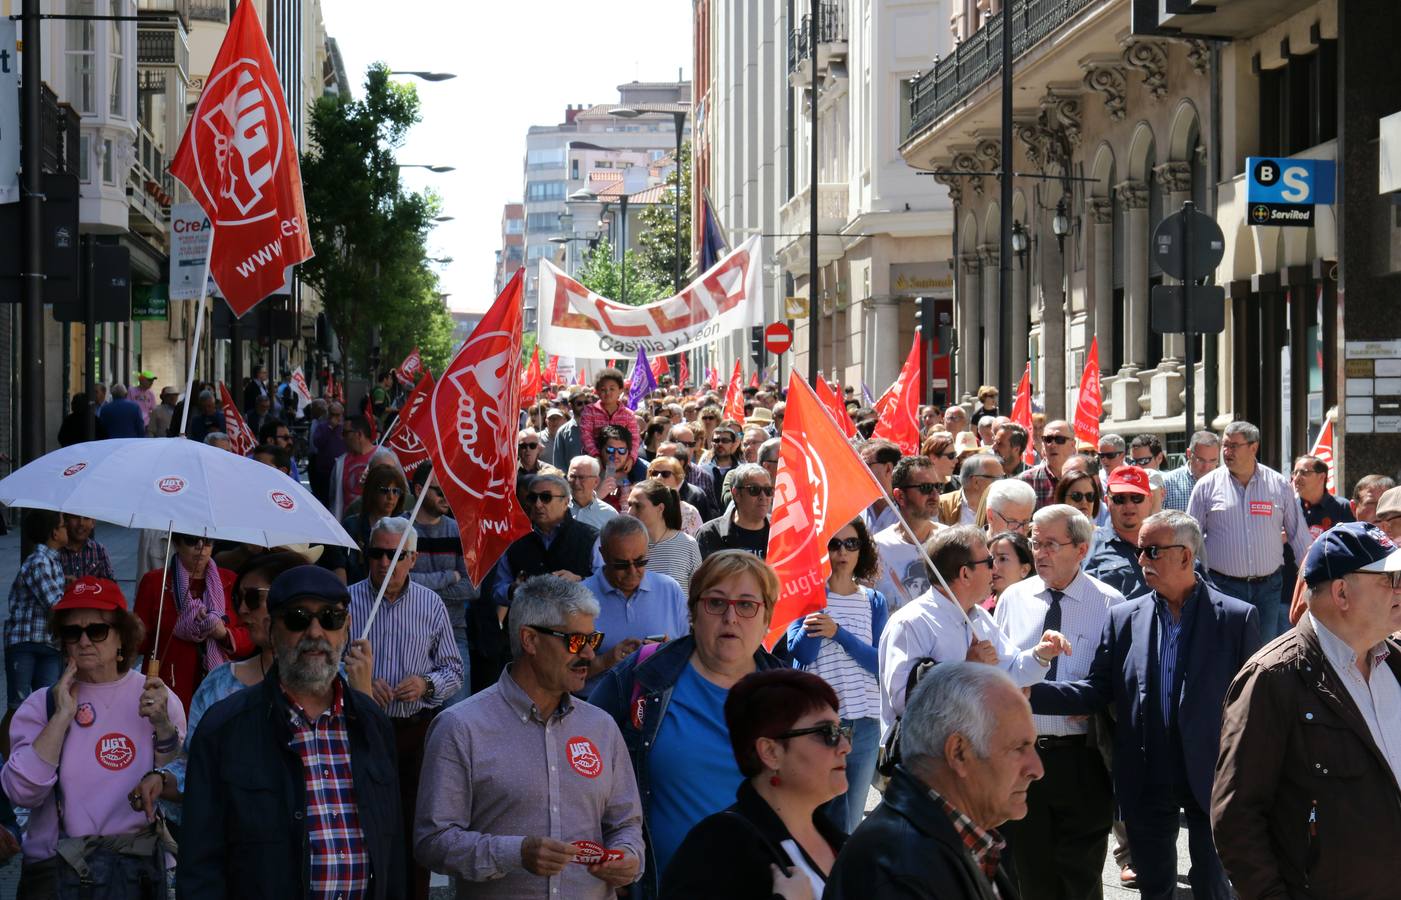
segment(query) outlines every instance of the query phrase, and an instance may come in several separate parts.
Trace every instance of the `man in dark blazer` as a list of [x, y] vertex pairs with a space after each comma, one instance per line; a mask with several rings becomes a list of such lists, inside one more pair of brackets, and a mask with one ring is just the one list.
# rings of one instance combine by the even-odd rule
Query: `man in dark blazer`
[[1005, 821], [1025, 817], [1027, 788], [1045, 772], [1036, 749], [1037, 734], [1026, 699], [1003, 670], [983, 663], [953, 662], [936, 666], [922, 678], [908, 700], [902, 722], [901, 748], [902, 758], [878, 808], [862, 822], [840, 850], [823, 894], [824, 900], [848, 900], [898, 897], [928, 900], [1018, 900], [1019, 894], [1005, 842], [995, 829]]
[[1185, 812], [1189, 830], [1190, 882], [1197, 900], [1230, 900], [1232, 893], [1212, 841], [1209, 812], [1224, 698], [1234, 676], [1262, 644], [1255, 607], [1209, 588], [1193, 570], [1203, 542], [1196, 520], [1177, 510], [1167, 510], [1145, 519], [1138, 536], [1139, 559], [1150, 593], [1112, 607], [1087, 679], [1079, 682], [1044, 682], [1031, 688], [1031, 706], [1037, 714], [1074, 715], [1110, 708], [1115, 716], [1113, 780], [1117, 802], [1126, 827], [1143, 898], [1173, 898], [1176, 887], [1176, 844], [1180, 813]]

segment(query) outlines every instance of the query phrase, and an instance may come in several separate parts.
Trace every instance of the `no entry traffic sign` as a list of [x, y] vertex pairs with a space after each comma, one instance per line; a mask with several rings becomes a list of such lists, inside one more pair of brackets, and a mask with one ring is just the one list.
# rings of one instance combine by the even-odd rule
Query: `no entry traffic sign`
[[763, 334], [765, 347], [770, 352], [776, 354], [784, 353], [791, 347], [793, 340], [793, 334], [788, 325], [782, 322], [775, 322], [765, 327]]

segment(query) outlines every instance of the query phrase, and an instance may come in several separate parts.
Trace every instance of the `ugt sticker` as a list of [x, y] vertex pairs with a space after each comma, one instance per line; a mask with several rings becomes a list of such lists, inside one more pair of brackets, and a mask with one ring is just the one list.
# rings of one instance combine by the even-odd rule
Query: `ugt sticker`
[[118, 733], [109, 733], [100, 738], [96, 745], [95, 752], [97, 760], [103, 767], [111, 771], [119, 771], [128, 767], [135, 759], [135, 749], [132, 740], [124, 734]]
[[601, 757], [595, 745], [587, 737], [577, 736], [570, 738], [567, 744], [570, 765], [578, 773], [589, 778], [596, 778], [601, 774], [602, 768]]

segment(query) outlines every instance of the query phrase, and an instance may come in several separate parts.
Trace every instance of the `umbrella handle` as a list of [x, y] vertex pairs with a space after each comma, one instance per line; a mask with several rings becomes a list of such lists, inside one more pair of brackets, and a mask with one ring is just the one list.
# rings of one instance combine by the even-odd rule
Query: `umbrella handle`
[[160, 661], [154, 655], [147, 660], [146, 669], [146, 675], [150, 678], [158, 678], [160, 671]]

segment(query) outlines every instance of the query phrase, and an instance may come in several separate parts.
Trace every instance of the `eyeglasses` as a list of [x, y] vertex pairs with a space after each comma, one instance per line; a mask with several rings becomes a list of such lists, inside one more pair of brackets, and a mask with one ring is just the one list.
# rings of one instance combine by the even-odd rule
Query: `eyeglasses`
[[951, 461], [956, 461], [959, 455], [955, 452], [948, 452], [950, 453], [940, 454], [941, 458]]
[[927, 497], [939, 490], [941, 486], [932, 482], [926, 482], [924, 483], [911, 483], [897, 486], [906, 491], [916, 491]]
[[1401, 571], [1393, 572], [1363, 573], [1364, 574], [1372, 574], [1379, 575], [1388, 582], [1393, 591], [1401, 590]]
[[104, 642], [108, 637], [111, 630], [111, 624], [99, 622], [83, 626], [74, 624], [62, 626], [58, 630], [59, 636], [64, 644], [77, 644], [85, 633], [93, 644]]
[[628, 451], [627, 447], [606, 447], [605, 450], [606, 455], [613, 456], [625, 455]]
[[[383, 559], [392, 559], [395, 551], [394, 548], [370, 547], [365, 550], [363, 554], [366, 559], [371, 561]], [[406, 559], [409, 551], [406, 549], [400, 554], [400, 560]]]
[[1158, 560], [1162, 551], [1176, 548], [1187, 549], [1186, 545], [1178, 544], [1172, 544], [1170, 545], [1148, 545], [1139, 547], [1139, 555], [1143, 556], [1150, 560]]
[[1223, 442], [1221, 446], [1223, 450], [1238, 451], [1250, 446], [1252, 442], [1241, 441], [1239, 442]]
[[802, 729], [791, 730], [777, 735], [774, 739], [786, 739], [810, 735], [818, 736], [828, 748], [836, 748], [844, 738], [850, 743], [853, 732], [853, 726], [840, 724], [836, 722], [828, 722], [821, 725]]
[[767, 497], [772, 497], [774, 493], [774, 489], [770, 486], [750, 485], [742, 485], [735, 488], [736, 493], [746, 493], [751, 497], [758, 497], [761, 495]]
[[1004, 516], [999, 512], [990, 508], [988, 513], [997, 512], [998, 516], [1002, 519], [1008, 530], [1020, 531], [1031, 524], [1031, 520], [1022, 520], [1011, 518]]
[[577, 654], [581, 652], [585, 645], [596, 651], [604, 639], [604, 633], [596, 631], [589, 633], [567, 633], [537, 625], [528, 625], [531, 629], [539, 633], [559, 638], [565, 642], [567, 650], [570, 654]]
[[1112, 495], [1111, 500], [1114, 505], [1119, 506], [1132, 502], [1135, 505], [1141, 505], [1149, 499], [1145, 495], [1137, 494], [1131, 494], [1117, 493]]
[[1040, 539], [1032, 538], [1029, 542], [1030, 547], [1033, 552], [1038, 552], [1043, 549], [1054, 551], [1058, 551], [1062, 548], [1072, 546], [1074, 542], [1062, 542], [1046, 539]]
[[596, 479], [600, 476], [589, 474], [576, 474], [568, 476], [567, 480], [572, 483], [583, 483], [591, 479]]
[[1097, 455], [1100, 460], [1108, 460], [1117, 458], [1124, 455], [1124, 451], [1118, 451], [1114, 452], [1098, 452]]
[[1152, 462], [1154, 457], [1151, 456], [1147, 457], [1130, 457], [1127, 461], [1132, 465], [1140, 467], [1148, 467]]
[[1048, 444], [1059, 445], [1064, 445], [1072, 442], [1073, 438], [1069, 436], [1061, 435], [1043, 435], [1043, 442]]
[[733, 435], [725, 433], [718, 433], [712, 436], [715, 443], [734, 443], [737, 438]]
[[697, 441], [676, 441], [676, 443], [680, 445], [689, 449], [694, 449], [697, 445]]
[[187, 547], [208, 546], [212, 547], [214, 540], [210, 537], [194, 535], [182, 535], [176, 536], [176, 541], [183, 546]]
[[386, 485], [378, 487], [378, 491], [381, 495], [390, 496], [402, 496], [403, 492], [399, 487]]
[[975, 569], [983, 565], [987, 565], [990, 570], [994, 567], [994, 558], [990, 556], [985, 558], [976, 560], [971, 560], [965, 564], [967, 567]]
[[630, 560], [621, 560], [605, 563], [608, 567], [616, 571], [626, 571], [634, 568], [640, 570], [645, 569], [649, 562], [648, 558], [646, 556]]
[[273, 439], [280, 442], [291, 442], [291, 435], [287, 433], [278, 433], [273, 436]]
[[538, 443], [522, 443], [518, 444], [518, 451], [525, 451], [538, 449], [541, 445]]
[[260, 609], [266, 597], [270, 590], [267, 586], [262, 588], [243, 588], [240, 593], [240, 597], [239, 601], [244, 608], [250, 611]]
[[314, 613], [303, 608], [294, 606], [287, 609], [281, 614], [281, 621], [289, 631], [298, 633], [306, 631], [314, 619], [324, 631], [336, 631], [344, 627], [348, 616], [348, 610], [340, 606], [325, 606]]
[[1092, 491], [1090, 492], [1071, 491], [1066, 493], [1066, 498], [1072, 502], [1081, 503], [1087, 503], [1091, 502], [1095, 499], [1095, 495]]
[[859, 538], [853, 537], [844, 539], [833, 537], [827, 542], [827, 548], [829, 552], [835, 552], [839, 550], [843, 550], [847, 552], [858, 552], [861, 548], [862, 544]]
[[538, 502], [548, 504], [558, 500], [565, 499], [563, 495], [558, 495], [548, 492], [532, 492], [524, 495], [522, 499], [527, 506]]
[[587, 405], [588, 401], [580, 399], [572, 401], [570, 405], [574, 408], [581, 408]]
[[720, 596], [710, 596], [701, 598], [702, 607], [707, 613], [718, 616], [723, 616], [728, 609], [733, 607], [736, 614], [742, 618], [755, 618], [764, 604], [760, 601], [731, 598]]

